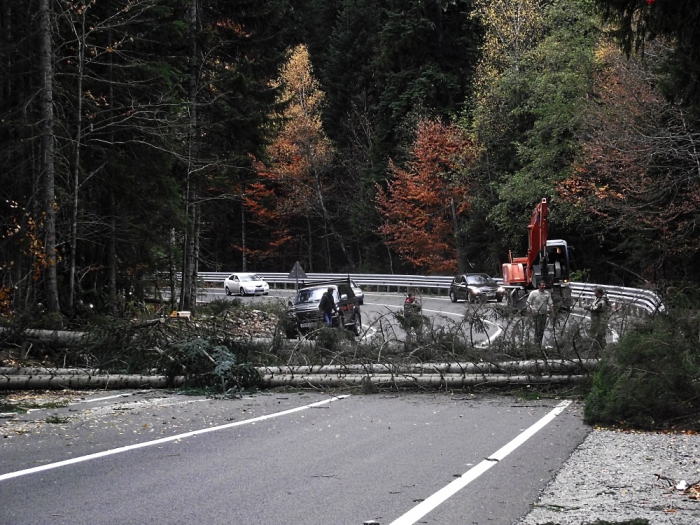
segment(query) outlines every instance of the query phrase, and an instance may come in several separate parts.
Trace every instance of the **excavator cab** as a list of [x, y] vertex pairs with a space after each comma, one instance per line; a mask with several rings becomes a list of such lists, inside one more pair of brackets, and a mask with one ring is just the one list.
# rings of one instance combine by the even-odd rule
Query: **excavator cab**
[[[535, 272], [538, 281], [544, 279], [549, 286], [556, 284], [564, 284], [569, 282], [570, 266], [569, 248], [566, 241], [559, 239], [547, 241], [544, 254], [540, 254], [540, 259], [535, 266]], [[535, 287], [537, 283], [533, 283]]]

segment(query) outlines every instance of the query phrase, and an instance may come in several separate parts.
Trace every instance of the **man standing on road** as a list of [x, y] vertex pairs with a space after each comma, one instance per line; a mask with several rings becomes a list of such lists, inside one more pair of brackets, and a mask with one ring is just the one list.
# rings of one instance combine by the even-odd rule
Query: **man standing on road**
[[595, 288], [595, 299], [591, 304], [584, 307], [585, 310], [590, 311], [591, 319], [589, 335], [597, 344], [601, 351], [606, 347], [606, 336], [608, 325], [608, 320], [610, 312], [610, 305], [609, 300], [603, 288]]
[[527, 303], [528, 311], [533, 317], [535, 328], [535, 336], [537, 343], [541, 346], [547, 321], [548, 314], [554, 314], [554, 307], [551, 295], [546, 289], [546, 285], [545, 281], [540, 281], [537, 290], [533, 290], [528, 296]]
[[333, 295], [334, 289], [333, 287], [328, 287], [327, 291], [323, 295], [321, 299], [319, 304], [319, 308], [323, 313], [323, 319], [327, 326], [332, 327], [332, 313], [335, 312], [337, 313], [337, 309]]

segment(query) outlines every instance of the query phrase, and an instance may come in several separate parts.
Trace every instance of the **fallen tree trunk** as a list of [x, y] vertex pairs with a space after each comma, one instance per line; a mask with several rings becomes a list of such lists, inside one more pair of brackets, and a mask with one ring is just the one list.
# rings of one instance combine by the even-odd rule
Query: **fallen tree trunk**
[[94, 375], [88, 374], [74, 374], [68, 375], [62, 374], [60, 375], [6, 375], [0, 376], [0, 390], [52, 390], [73, 389], [77, 390], [86, 389], [109, 389], [113, 390], [131, 388], [155, 388], [176, 387], [184, 385], [185, 377], [178, 376], [169, 381], [165, 376], [153, 376], [118, 374], [111, 375], [107, 374]]
[[5, 328], [0, 328], [0, 335], [9, 335], [13, 340], [30, 341], [40, 341], [45, 344], [51, 346], [66, 347], [80, 342], [90, 334], [86, 332], [65, 331], [57, 330], [27, 329], [16, 333], [9, 329]]
[[53, 376], [60, 375], [65, 375], [69, 376], [76, 375], [97, 375], [102, 374], [105, 372], [95, 369], [63, 368], [39, 367], [23, 367], [17, 366], [15, 367], [0, 367], [0, 375], [23, 375], [27, 376], [44, 375], [49, 375]]
[[500, 386], [530, 384], [548, 384], [577, 382], [583, 380], [587, 376], [565, 375], [531, 376], [527, 375], [507, 375], [495, 374], [489, 375], [437, 374], [413, 376], [409, 375], [377, 374], [373, 375], [353, 374], [341, 375], [319, 374], [295, 375], [265, 375], [262, 379], [263, 385], [268, 387], [289, 386], [313, 386], [340, 387], [352, 385], [361, 385], [369, 383], [378, 386], [418, 386], [437, 388], [446, 387], [457, 388], [478, 385], [487, 385]]
[[[402, 365], [388, 363], [378, 364], [323, 365], [307, 366], [257, 367], [264, 387], [291, 386], [322, 386], [337, 387], [368, 384], [401, 386], [446, 387], [456, 388], [478, 385], [548, 384], [582, 381], [596, 367], [597, 360], [529, 360], [498, 363], [429, 363]], [[1, 367], [0, 372], [0, 390], [81, 389], [161, 388], [183, 386], [185, 379], [180, 376], [170, 383], [161, 375], [143, 375], [109, 374], [96, 370], [35, 367]]]
[[270, 366], [257, 368], [258, 372], [264, 375], [286, 374], [290, 375], [303, 374], [347, 374], [352, 373], [377, 374], [428, 374], [432, 373], [461, 374], [498, 374], [518, 372], [528, 374], [550, 374], [554, 373], [578, 375], [594, 370], [598, 363], [598, 359], [574, 360], [559, 360], [540, 360], [510, 361], [499, 363], [484, 362], [480, 363], [467, 362], [447, 363], [426, 363], [405, 365], [389, 363], [380, 363], [333, 365]]

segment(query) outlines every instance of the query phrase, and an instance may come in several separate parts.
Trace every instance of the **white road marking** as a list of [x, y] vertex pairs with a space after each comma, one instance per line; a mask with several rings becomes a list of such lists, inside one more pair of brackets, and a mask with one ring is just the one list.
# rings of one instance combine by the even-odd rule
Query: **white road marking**
[[[125, 393], [121, 394], [91, 399], [85, 399], [75, 402], [68, 403], [68, 406], [71, 406], [86, 403], [101, 401], [115, 398], [128, 397], [133, 395], [136, 393]], [[47, 410], [44, 408], [36, 408], [27, 410], [27, 413], [34, 412], [42, 410]]]
[[222, 430], [234, 427], [258, 422], [290, 414], [318, 406], [349, 397], [349, 395], [341, 395], [307, 405], [242, 421], [227, 424], [189, 432], [150, 441], [122, 447], [45, 465], [9, 473], [0, 475], [0, 481], [6, 480], [30, 474], [58, 468], [69, 465], [74, 464], [133, 450], [161, 444], [215, 431]]
[[494, 466], [545, 426], [561, 413], [571, 404], [571, 400], [563, 401], [549, 413], [506, 445], [462, 475], [459, 479], [452, 482], [435, 493], [394, 521], [389, 525], [412, 525], [467, 485]]
[[75, 402], [69, 403], [69, 405], [75, 405], [79, 404], [95, 402], [100, 401], [112, 399], [114, 398], [129, 397], [136, 394], [133, 392], [131, 393], [126, 393], [115, 395], [98, 398], [86, 399]]

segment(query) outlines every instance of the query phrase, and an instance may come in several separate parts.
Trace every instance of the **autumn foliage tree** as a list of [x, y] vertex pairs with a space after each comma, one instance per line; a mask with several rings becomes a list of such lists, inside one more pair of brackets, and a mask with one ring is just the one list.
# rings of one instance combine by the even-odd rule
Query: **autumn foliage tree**
[[[330, 184], [328, 173], [333, 156], [333, 148], [322, 127], [321, 110], [323, 95], [314, 76], [306, 47], [300, 44], [291, 52], [289, 60], [282, 69], [280, 80], [284, 87], [281, 103], [286, 103], [286, 108], [281, 116], [284, 122], [279, 133], [267, 150], [267, 162], [257, 162], [256, 168], [259, 180], [248, 187], [245, 201], [253, 221], [271, 233], [270, 245], [249, 252], [253, 258], [264, 259], [278, 253], [283, 247], [308, 261], [307, 268], [312, 269], [315, 248], [312, 239], [320, 237], [318, 230], [325, 232], [333, 228], [327, 203]], [[301, 246], [306, 247], [306, 254], [298, 253]]]
[[457, 253], [455, 243], [455, 223], [453, 213], [461, 214], [467, 210], [465, 195], [469, 189], [469, 184], [462, 171], [475, 160], [475, 148], [463, 128], [426, 119], [419, 122], [416, 138], [410, 152], [410, 159], [403, 168], [390, 161], [391, 180], [385, 188], [377, 186], [377, 208], [383, 220], [379, 230], [387, 246], [398, 254], [400, 258], [421, 270], [432, 274], [453, 273], [457, 271]]
[[[655, 86], [659, 79], [640, 57], [627, 58], [610, 43], [599, 48], [598, 59], [602, 65], [596, 79], [596, 98], [588, 106], [587, 133], [583, 139], [583, 154], [574, 174], [560, 185], [559, 192], [573, 206], [585, 208], [586, 212], [597, 218], [601, 234], [614, 235], [619, 231], [623, 234], [615, 249], [626, 252], [633, 271], [650, 280], [682, 278], [696, 258], [698, 242], [697, 224], [700, 210], [700, 154], [696, 146], [700, 140], [700, 133], [688, 124], [685, 112], [680, 105], [667, 102]], [[646, 56], [661, 59], [665, 48], [657, 43], [648, 43]]]
[[[649, 43], [657, 39], [666, 41], [669, 51], [663, 58], [661, 65], [665, 73], [661, 88], [665, 96], [684, 107], [689, 113], [687, 118], [697, 122], [700, 118], [700, 3], [695, 0], [675, 0], [671, 1], [651, 0], [594, 0], [601, 10], [604, 17], [610, 24], [610, 30], [629, 57], [635, 50], [644, 53]], [[656, 55], [652, 51], [650, 57], [653, 61]]]

